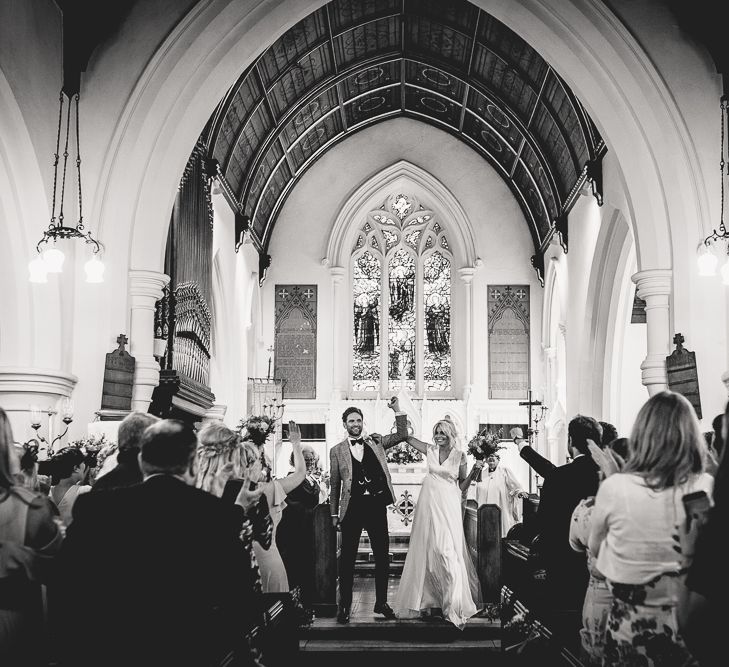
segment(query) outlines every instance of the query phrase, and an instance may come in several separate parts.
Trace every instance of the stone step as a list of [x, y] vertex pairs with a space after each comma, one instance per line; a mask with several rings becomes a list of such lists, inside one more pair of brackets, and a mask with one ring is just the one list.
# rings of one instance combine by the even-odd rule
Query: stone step
[[501, 636], [501, 624], [482, 618], [471, 618], [463, 629], [459, 630], [449, 623], [439, 619], [425, 620], [412, 619], [389, 621], [373, 614], [362, 620], [362, 616], [354, 616], [348, 625], [337, 624], [334, 618], [317, 618], [314, 624], [307, 628], [302, 628], [299, 635], [301, 641], [315, 641], [341, 643], [364, 641], [378, 641], [387, 642], [394, 641], [433, 645], [441, 644], [452, 646], [457, 642], [492, 642], [499, 641]]
[[320, 654], [326, 654], [330, 657], [339, 656], [350, 661], [354, 653], [369, 652], [377, 654], [373, 658], [379, 661], [382, 654], [396, 654], [407, 660], [403, 665], [415, 665], [413, 661], [416, 655], [429, 656], [434, 652], [445, 653], [456, 653], [473, 657], [484, 657], [492, 653], [499, 654], [501, 645], [499, 639], [483, 640], [471, 640], [463, 639], [445, 643], [423, 641], [419, 642], [399, 639], [384, 640], [380, 639], [359, 639], [339, 642], [327, 640], [301, 640], [299, 651]]
[[[374, 562], [369, 562], [359, 561], [355, 563], [355, 572], [357, 575], [367, 577], [374, 576], [375, 572], [375, 566]], [[404, 561], [390, 561], [389, 574], [398, 576], [402, 574], [404, 566]]]
[[[408, 553], [407, 550], [397, 550], [391, 549], [389, 553], [390, 559], [391, 562], [400, 561], [404, 562]], [[374, 562], [374, 554], [370, 551], [359, 551], [356, 558], [356, 562]]]

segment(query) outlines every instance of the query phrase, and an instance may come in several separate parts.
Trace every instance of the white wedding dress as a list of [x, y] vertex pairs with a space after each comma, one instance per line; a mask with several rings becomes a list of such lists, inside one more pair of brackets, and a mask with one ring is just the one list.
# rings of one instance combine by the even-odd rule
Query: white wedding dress
[[431, 609], [440, 609], [444, 618], [462, 629], [469, 618], [478, 612], [481, 599], [480, 587], [476, 572], [466, 546], [461, 508], [461, 492], [457, 483], [461, 454], [460, 450], [452, 449], [447, 459], [440, 465], [438, 446], [428, 444], [427, 453], [428, 472], [424, 479], [415, 510], [408, 551], [394, 606], [395, 611], [399, 618], [417, 617], [422, 612]]

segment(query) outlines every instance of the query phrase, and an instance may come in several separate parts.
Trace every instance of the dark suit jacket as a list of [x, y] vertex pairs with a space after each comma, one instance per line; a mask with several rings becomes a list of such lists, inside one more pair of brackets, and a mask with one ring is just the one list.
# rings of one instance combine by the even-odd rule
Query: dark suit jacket
[[519, 453], [522, 459], [524, 459], [537, 474], [546, 479], [546, 478], [556, 467], [553, 463], [540, 454], [530, 446], [526, 445], [521, 449]]
[[588, 580], [588, 574], [585, 555], [574, 551], [569, 544], [569, 531], [572, 514], [578, 503], [584, 498], [595, 495], [599, 486], [598, 468], [590, 456], [580, 456], [570, 463], [553, 469], [545, 478], [542, 488], [537, 516], [537, 521], [540, 538], [540, 550], [545, 566], [552, 596], [558, 595], [554, 602], [568, 609], [581, 608]]
[[105, 490], [130, 486], [141, 483], [144, 479], [138, 464], [136, 452], [126, 451], [118, 454], [116, 467], [111, 470], [95, 481], [91, 490]]
[[138, 486], [80, 495], [74, 506], [74, 520], [67, 533], [58, 562], [58, 577], [52, 591], [62, 638], [63, 665], [105, 665], [117, 667], [135, 665], [179, 665], [200, 667], [215, 665], [234, 644], [241, 644], [247, 614], [259, 601], [254, 596], [248, 568], [243, 566], [248, 557], [239, 538], [243, 517], [242, 510], [168, 475], [155, 476]]

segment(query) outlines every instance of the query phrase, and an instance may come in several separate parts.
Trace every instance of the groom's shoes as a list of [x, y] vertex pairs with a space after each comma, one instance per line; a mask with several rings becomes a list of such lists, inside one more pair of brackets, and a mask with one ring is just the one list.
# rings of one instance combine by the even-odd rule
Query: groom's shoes
[[348, 624], [350, 620], [350, 607], [347, 605], [340, 605], [338, 611], [336, 619], [337, 623], [342, 624]]
[[374, 613], [381, 614], [388, 620], [394, 620], [396, 617], [395, 613], [392, 609], [387, 602], [375, 604], [374, 609]]

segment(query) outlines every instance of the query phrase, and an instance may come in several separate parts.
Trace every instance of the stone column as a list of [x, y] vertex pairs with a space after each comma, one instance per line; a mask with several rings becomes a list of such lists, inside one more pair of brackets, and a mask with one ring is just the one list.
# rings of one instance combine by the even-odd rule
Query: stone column
[[[30, 412], [32, 406], [37, 406], [42, 412], [42, 427], [38, 434], [50, 441], [66, 428], [57, 412], [58, 403], [64, 398], [71, 396], [77, 382], [76, 376], [61, 371], [29, 367], [0, 367], [0, 404], [6, 413], [10, 421], [14, 439], [19, 442], [25, 442], [36, 435], [30, 426]], [[53, 413], [50, 417], [46, 416], [49, 410]]]
[[131, 315], [130, 320], [130, 353], [136, 361], [132, 403], [132, 410], [147, 412], [154, 388], [158, 385], [160, 367], [154, 355], [154, 324], [155, 304], [162, 296], [162, 290], [169, 281], [170, 277], [158, 271], [133, 270], [129, 271], [129, 288]]
[[[474, 338], [473, 331], [473, 279], [476, 272], [476, 267], [465, 267], [458, 269], [458, 274], [465, 287], [465, 310], [464, 325], [465, 339], [464, 343], [465, 357], [465, 366], [463, 400], [468, 400], [472, 388], [473, 342]], [[451, 334], [451, 342], [454, 338]]]
[[672, 287], [672, 271], [668, 269], [651, 269], [638, 272], [632, 276], [632, 280], [637, 286], [637, 295], [646, 302], [647, 348], [647, 356], [641, 365], [642, 375], [642, 381], [651, 396], [667, 388], [667, 376], [665, 359], [670, 352], [671, 331], [670, 326], [670, 298]]
[[338, 266], [329, 267], [332, 283], [332, 400], [343, 400], [347, 393], [346, 375], [347, 363], [347, 354], [345, 344], [345, 333], [348, 328], [347, 314], [352, 312], [347, 303], [345, 291], [345, 282], [346, 268]]

